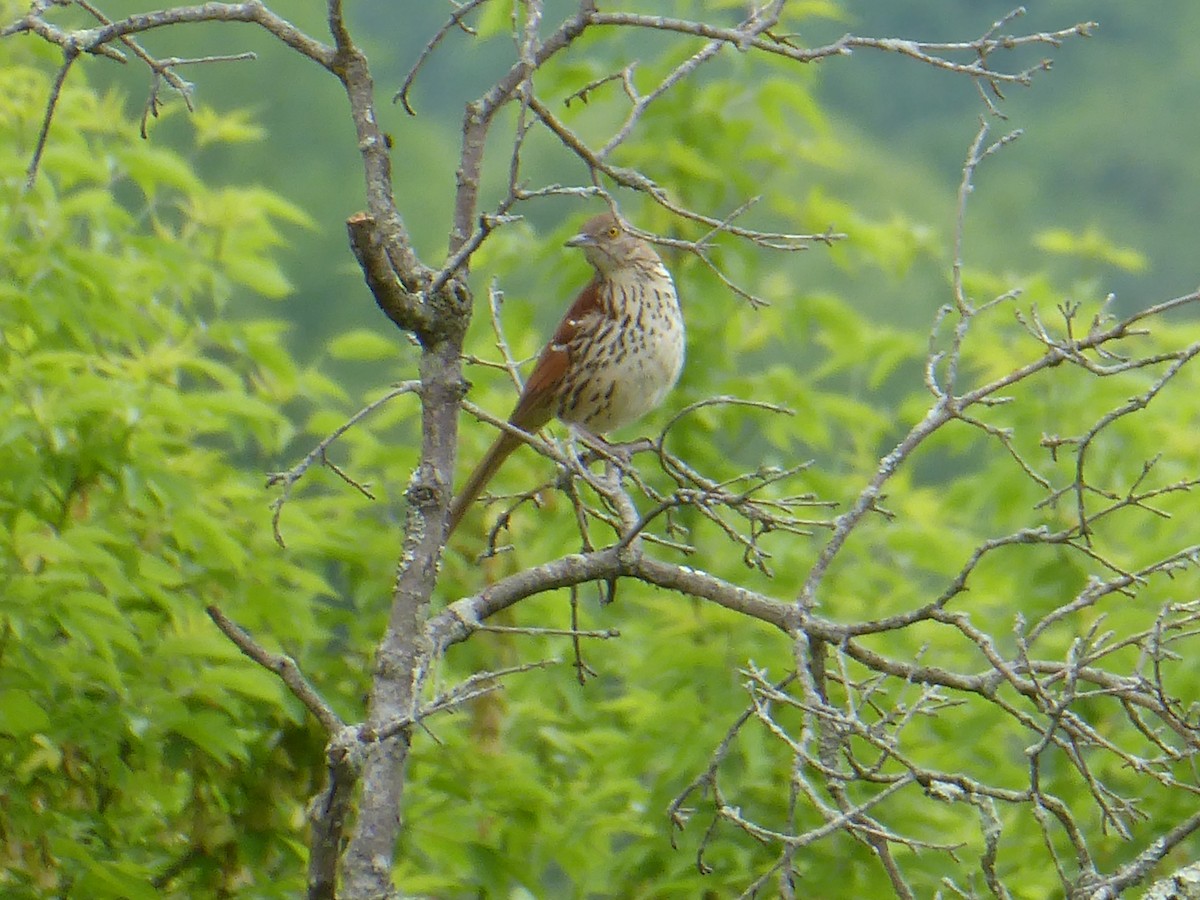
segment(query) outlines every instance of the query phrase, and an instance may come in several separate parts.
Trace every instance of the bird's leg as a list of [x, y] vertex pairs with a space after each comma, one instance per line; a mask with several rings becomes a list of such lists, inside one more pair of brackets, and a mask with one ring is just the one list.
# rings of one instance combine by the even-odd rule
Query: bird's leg
[[[564, 474], [568, 478], [576, 474], [603, 494], [605, 482], [614, 487], [619, 487], [621, 473], [629, 460], [620, 460], [614, 452], [615, 448], [603, 438], [575, 422], [568, 425], [568, 436], [566, 441], [565, 454], [574, 464], [574, 473], [569, 470], [573, 467], [569, 466]], [[597, 458], [605, 461], [606, 466], [604, 475], [600, 476], [590, 471], [589, 463]]]
[[605, 458], [606, 454], [602, 448], [607, 445], [604, 439], [580, 425], [573, 423], [568, 426], [568, 434], [566, 451], [582, 473], [588, 473], [589, 453], [594, 457]]
[[[571, 429], [572, 442], [584, 445], [595, 457], [605, 462], [606, 477], [619, 483], [620, 478], [629, 466], [633, 453], [648, 446], [648, 442], [640, 441], [627, 444], [615, 444], [579, 425], [573, 425]], [[576, 451], [576, 458], [582, 467], [586, 465], [586, 459]]]
[[638, 453], [656, 450], [656, 444], [649, 438], [644, 437], [631, 441], [619, 443], [605, 442], [605, 448], [608, 455], [612, 458], [621, 462], [624, 467], [628, 466], [633, 456]]

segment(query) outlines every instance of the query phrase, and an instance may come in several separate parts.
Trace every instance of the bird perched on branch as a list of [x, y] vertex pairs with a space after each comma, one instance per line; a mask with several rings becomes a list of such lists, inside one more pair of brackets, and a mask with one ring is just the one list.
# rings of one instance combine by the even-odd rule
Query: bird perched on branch
[[[601, 435], [634, 422], [658, 406], [679, 378], [685, 354], [685, 328], [672, 278], [651, 244], [629, 232], [621, 220], [609, 212], [592, 217], [565, 246], [581, 248], [596, 274], [567, 311], [539, 358], [508, 421], [525, 432], [535, 432], [555, 417], [592, 435]], [[506, 430], [499, 435], [451, 504], [447, 537], [453, 532], [471, 503], [477, 499], [500, 466], [522, 441]]]

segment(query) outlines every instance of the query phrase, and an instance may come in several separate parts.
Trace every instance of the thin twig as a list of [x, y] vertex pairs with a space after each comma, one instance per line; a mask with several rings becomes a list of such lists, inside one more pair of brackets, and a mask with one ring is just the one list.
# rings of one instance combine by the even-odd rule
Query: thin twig
[[397, 385], [380, 398], [366, 405], [320, 442], [298, 463], [288, 470], [269, 474], [265, 486], [284, 485], [280, 495], [272, 504], [272, 529], [276, 542], [282, 547], [286, 547], [280, 529], [280, 522], [283, 506], [288, 502], [295, 484], [301, 480], [311, 466], [319, 460], [345, 481], [369, 499], [375, 499], [367, 487], [351, 478], [327, 458], [327, 450], [331, 445], [363, 419], [395, 398], [405, 394], [419, 392], [421, 388], [420, 382], [408, 381]]
[[208, 615], [222, 632], [250, 659], [277, 675], [297, 699], [301, 701], [320, 723], [328, 734], [333, 735], [344, 727], [342, 720], [320, 696], [313, 685], [306, 679], [294, 660], [289, 656], [271, 653], [261, 646], [245, 631], [231, 620], [216, 605], [210, 605], [205, 608]]

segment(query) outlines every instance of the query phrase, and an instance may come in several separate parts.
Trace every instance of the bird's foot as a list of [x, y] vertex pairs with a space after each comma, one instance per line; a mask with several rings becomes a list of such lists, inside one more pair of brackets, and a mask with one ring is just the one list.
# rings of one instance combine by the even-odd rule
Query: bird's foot
[[[630, 468], [633, 454], [653, 449], [653, 443], [647, 438], [621, 443], [613, 443], [598, 435], [576, 426], [572, 430], [572, 452], [582, 468], [595, 458], [605, 461], [608, 475], [619, 478]], [[580, 445], [586, 448], [587, 454], [579, 453]]]

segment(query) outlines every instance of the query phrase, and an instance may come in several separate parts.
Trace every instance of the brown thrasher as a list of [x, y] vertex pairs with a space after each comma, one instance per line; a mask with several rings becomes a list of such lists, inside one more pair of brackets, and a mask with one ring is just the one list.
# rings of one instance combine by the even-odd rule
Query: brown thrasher
[[[627, 231], [621, 220], [609, 212], [591, 218], [565, 246], [581, 248], [597, 273], [567, 311], [539, 358], [508, 421], [525, 432], [535, 432], [555, 417], [593, 436], [631, 424], [658, 406], [678, 379], [684, 361], [685, 329], [672, 277], [651, 245]], [[477, 499], [500, 466], [522, 441], [510, 432], [502, 431], [451, 504], [447, 537], [453, 532], [471, 503]]]

